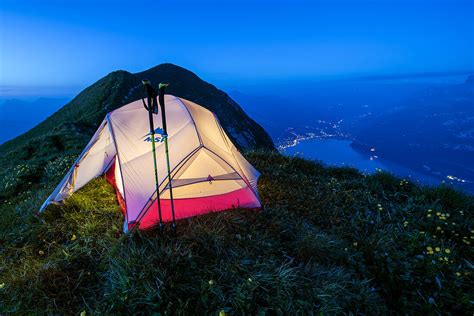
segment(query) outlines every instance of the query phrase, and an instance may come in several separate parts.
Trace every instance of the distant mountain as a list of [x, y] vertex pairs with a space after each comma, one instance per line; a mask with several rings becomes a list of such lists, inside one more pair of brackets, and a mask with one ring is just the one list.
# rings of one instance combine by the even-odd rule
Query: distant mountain
[[468, 78], [467, 78], [465, 83], [468, 84], [474, 84], [474, 75], [469, 75]]
[[70, 100], [66, 98], [48, 98], [42, 97], [35, 100], [28, 101], [14, 98], [3, 100], [0, 106], [0, 144], [14, 137], [27, 131], [53, 113]]
[[417, 170], [422, 170], [432, 175], [438, 175], [446, 179], [446, 175], [451, 175], [462, 178], [467, 181], [474, 181], [474, 124], [474, 76], [469, 76], [464, 84], [434, 86], [419, 93], [406, 100], [399, 106], [383, 113], [372, 117], [364, 122], [359, 124], [358, 128], [351, 131], [360, 143], [376, 148], [377, 153], [383, 158], [398, 162]]

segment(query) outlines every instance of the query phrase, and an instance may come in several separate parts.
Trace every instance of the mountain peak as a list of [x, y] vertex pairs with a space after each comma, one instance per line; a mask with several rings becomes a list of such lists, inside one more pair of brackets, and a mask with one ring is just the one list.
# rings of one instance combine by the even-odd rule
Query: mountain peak
[[215, 113], [231, 139], [239, 148], [244, 149], [260, 148], [273, 149], [274, 145], [271, 139], [264, 129], [249, 117], [235, 101], [226, 93], [213, 85], [203, 80], [196, 74], [182, 67], [169, 63], [163, 63], [142, 72], [134, 73], [141, 80], [146, 79], [150, 80], [153, 86], [157, 88], [160, 82], [170, 82], [167, 93], [192, 101], [205, 107]]

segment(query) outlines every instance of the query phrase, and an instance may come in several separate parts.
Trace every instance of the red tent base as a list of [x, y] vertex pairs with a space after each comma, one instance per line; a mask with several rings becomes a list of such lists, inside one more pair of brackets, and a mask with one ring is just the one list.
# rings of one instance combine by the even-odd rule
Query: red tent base
[[[175, 215], [177, 220], [213, 212], [223, 211], [236, 208], [257, 209], [262, 206], [252, 191], [248, 188], [243, 188], [238, 190], [223, 194], [196, 198], [174, 199]], [[150, 228], [157, 225], [159, 222], [157, 201], [155, 201], [148, 210], [145, 215], [141, 218], [139, 226], [141, 230]], [[171, 207], [171, 201], [168, 199], [161, 199], [161, 205], [163, 222], [172, 222]], [[129, 230], [135, 225], [133, 224], [129, 224]]]
[[[212, 212], [218, 212], [236, 208], [259, 209], [261, 205], [258, 199], [249, 187], [223, 194], [196, 198], [174, 199], [175, 214], [176, 220], [187, 218]], [[159, 224], [158, 207], [158, 203], [155, 201], [141, 218], [139, 222], [139, 229], [144, 230], [149, 229]], [[106, 172], [105, 175], [106, 180], [115, 188], [117, 198], [123, 214], [126, 216], [126, 207], [125, 202], [121, 194], [116, 185], [115, 176], [115, 160]], [[161, 199], [162, 218], [163, 222], [172, 222], [171, 205], [170, 199]], [[129, 223], [129, 230], [136, 226], [136, 223]]]
[[120, 192], [117, 187], [115, 177], [115, 158], [113, 162], [111, 165], [107, 171], [106, 170], [105, 177], [106, 179], [115, 189], [118, 201], [122, 212], [125, 217], [126, 215], [126, 209], [125, 202]]

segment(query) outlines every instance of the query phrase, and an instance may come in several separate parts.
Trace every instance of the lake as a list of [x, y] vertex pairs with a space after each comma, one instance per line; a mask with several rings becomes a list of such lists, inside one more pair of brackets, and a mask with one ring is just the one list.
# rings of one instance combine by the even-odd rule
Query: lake
[[430, 176], [388, 161], [378, 158], [373, 157], [378, 155], [374, 151], [372, 158], [357, 151], [351, 147], [352, 141], [348, 140], [312, 138], [314, 139], [305, 140], [300, 142], [294, 146], [285, 148], [281, 153], [291, 156], [297, 156], [308, 159], [321, 161], [328, 166], [345, 166], [357, 168], [364, 173], [374, 173], [378, 169], [387, 171], [399, 177], [411, 180], [411, 181], [427, 185], [440, 185], [443, 179]]

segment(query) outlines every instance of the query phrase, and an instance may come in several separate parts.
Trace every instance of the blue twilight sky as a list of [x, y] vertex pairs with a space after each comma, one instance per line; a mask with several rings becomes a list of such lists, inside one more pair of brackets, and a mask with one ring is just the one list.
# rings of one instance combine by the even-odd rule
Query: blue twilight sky
[[389, 0], [267, 1], [220, 1], [86, 0], [0, 0], [0, 86], [61, 87], [85, 87], [113, 70], [124, 69], [133, 72], [144, 70], [162, 62], [171, 62], [187, 68], [218, 85], [238, 82], [327, 77], [455, 71], [469, 71], [474, 69], [474, 0]]

